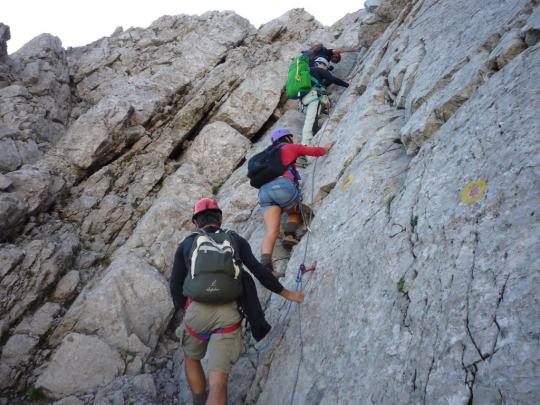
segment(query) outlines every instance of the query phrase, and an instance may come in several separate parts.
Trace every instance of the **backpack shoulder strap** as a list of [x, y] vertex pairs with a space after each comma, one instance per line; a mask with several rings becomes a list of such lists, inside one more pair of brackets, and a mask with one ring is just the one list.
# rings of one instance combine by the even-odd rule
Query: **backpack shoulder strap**
[[221, 229], [225, 233], [232, 247], [234, 252], [233, 259], [236, 271], [239, 276], [243, 271], [243, 264], [240, 257], [240, 250], [237, 237], [240, 236], [234, 231], [226, 229]]
[[229, 230], [231, 229], [222, 229], [222, 231], [226, 233], [227, 237], [231, 243], [232, 246], [234, 251], [234, 259], [237, 263], [238, 264], [242, 264], [242, 260], [240, 258], [240, 246], [238, 246], [238, 239], [236, 238], [241, 237], [234, 231]]
[[189, 265], [189, 273], [192, 279], [195, 277], [195, 267], [194, 265], [196, 261], [198, 253], [198, 249], [205, 236], [207, 236], [207, 234], [203, 229], [199, 229], [192, 233], [192, 235], [195, 235], [190, 252], [189, 259], [188, 257]]
[[201, 231], [197, 229], [185, 238], [187, 239], [193, 237], [189, 251], [188, 256], [184, 256], [185, 265], [188, 270], [188, 273], [191, 273], [191, 260], [194, 250], [196, 247], [196, 242], [198, 238], [201, 234]]
[[239, 261], [240, 260], [239, 249], [237, 237], [239, 236], [236, 232], [228, 229], [222, 229], [221, 231], [225, 233], [233, 248], [234, 252], [235, 260], [237, 257]]
[[318, 88], [322, 88], [323, 86], [321, 82], [316, 78], [312, 75], [311, 74], [311, 79], [313, 83], [313, 86]]

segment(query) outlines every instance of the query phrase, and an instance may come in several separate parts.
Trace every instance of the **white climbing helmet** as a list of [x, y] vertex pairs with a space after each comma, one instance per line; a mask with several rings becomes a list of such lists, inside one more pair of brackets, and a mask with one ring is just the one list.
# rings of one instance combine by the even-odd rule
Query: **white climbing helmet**
[[317, 57], [314, 62], [317, 63], [323, 64], [327, 66], [329, 65], [329, 62], [323, 57]]

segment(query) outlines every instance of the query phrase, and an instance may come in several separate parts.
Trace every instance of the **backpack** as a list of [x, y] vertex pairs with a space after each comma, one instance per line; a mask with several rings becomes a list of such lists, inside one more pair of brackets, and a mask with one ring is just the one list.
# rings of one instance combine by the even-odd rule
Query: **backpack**
[[248, 171], [247, 175], [250, 180], [250, 185], [258, 189], [265, 184], [282, 175], [288, 168], [288, 166], [283, 164], [281, 158], [281, 149], [285, 144], [282, 143], [277, 145], [271, 145], [261, 152], [258, 153], [251, 157], [248, 162]]
[[242, 266], [238, 250], [231, 231], [225, 230], [219, 230], [214, 233], [198, 230], [190, 252], [188, 268], [189, 272], [183, 286], [183, 295], [191, 298], [195, 301], [212, 304], [223, 304], [237, 300], [243, 293], [241, 280]]
[[309, 57], [303, 55], [293, 58], [289, 68], [288, 78], [285, 87], [287, 97], [293, 99], [299, 99], [312, 89], [312, 85], [309, 67]]

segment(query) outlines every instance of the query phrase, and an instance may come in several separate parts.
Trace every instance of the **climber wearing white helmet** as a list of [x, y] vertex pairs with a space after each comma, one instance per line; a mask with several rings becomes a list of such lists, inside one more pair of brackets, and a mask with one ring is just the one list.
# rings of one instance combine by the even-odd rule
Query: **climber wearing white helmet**
[[315, 66], [310, 68], [310, 72], [314, 86], [311, 91], [300, 100], [305, 107], [305, 119], [302, 134], [302, 139], [301, 143], [308, 146], [311, 145], [314, 133], [318, 132], [318, 124], [317, 119], [321, 108], [321, 95], [323, 95], [327, 86], [334, 84], [345, 87], [349, 87], [348, 83], [334, 76], [328, 71], [329, 61], [322, 57], [317, 57], [314, 62]]

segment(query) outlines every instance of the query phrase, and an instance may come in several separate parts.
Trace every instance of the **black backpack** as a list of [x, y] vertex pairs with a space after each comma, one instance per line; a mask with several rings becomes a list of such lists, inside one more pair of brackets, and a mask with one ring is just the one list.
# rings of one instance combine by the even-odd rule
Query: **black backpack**
[[281, 158], [281, 149], [285, 144], [281, 143], [276, 145], [271, 145], [261, 152], [256, 154], [249, 159], [248, 164], [248, 171], [247, 175], [250, 180], [250, 185], [258, 189], [265, 184], [282, 175], [288, 168], [288, 166], [283, 164]]
[[242, 281], [241, 277], [243, 268], [236, 243], [231, 231], [225, 230], [219, 230], [214, 233], [198, 230], [193, 242], [189, 258], [189, 273], [186, 278], [183, 287], [183, 295], [192, 298], [194, 301], [213, 304], [220, 304], [227, 303], [237, 300], [243, 293]]

